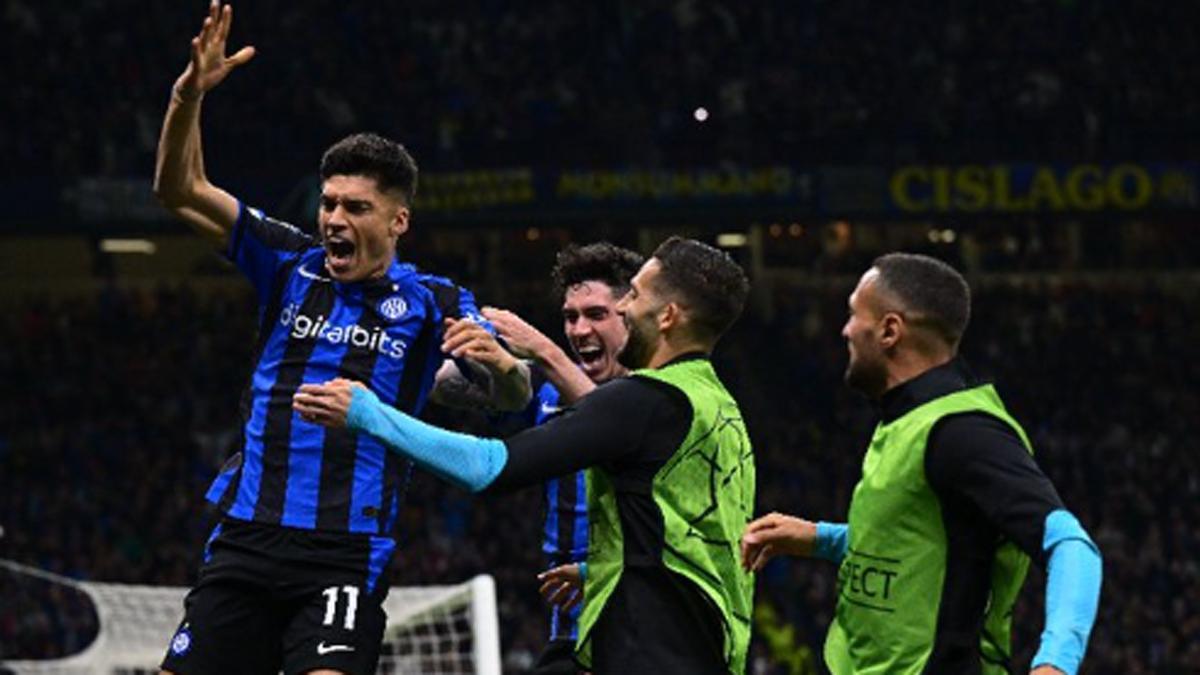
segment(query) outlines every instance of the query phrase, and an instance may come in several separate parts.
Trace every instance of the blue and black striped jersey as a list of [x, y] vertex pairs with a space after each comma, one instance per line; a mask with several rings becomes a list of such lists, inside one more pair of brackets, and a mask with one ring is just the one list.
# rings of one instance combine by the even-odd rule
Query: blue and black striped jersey
[[[543, 550], [551, 566], [584, 561], [587, 557], [588, 541], [588, 516], [586, 470], [582, 470], [548, 480], [544, 484], [546, 511], [544, 526]], [[531, 404], [531, 416], [533, 425], [539, 425], [562, 412], [559, 405], [560, 393], [550, 382], [545, 382], [537, 390]], [[566, 612], [554, 606], [549, 615], [550, 640], [576, 639], [578, 635], [578, 618], [583, 605], [579, 605]]]
[[421, 273], [412, 266], [394, 261], [383, 277], [354, 283], [332, 281], [324, 267], [324, 250], [316, 238], [243, 205], [231, 236], [227, 255], [252, 282], [260, 304], [259, 331], [254, 367], [243, 403], [243, 431], [240, 449], [213, 482], [207, 496], [227, 517], [311, 530], [391, 536], [411, 467], [372, 437], [308, 423], [292, 411], [292, 397], [300, 385], [342, 377], [363, 382], [383, 400], [408, 413], [420, 414], [443, 358], [440, 348], [443, 318], [467, 316], [483, 323], [471, 294], [442, 278]]
[[[544, 525], [543, 552], [552, 560], [560, 564], [585, 560], [587, 554], [588, 526], [586, 479], [584, 470], [552, 479], [545, 483], [546, 517]], [[537, 391], [532, 404], [537, 406], [533, 413], [533, 424], [539, 425], [560, 412], [558, 390], [547, 381]]]

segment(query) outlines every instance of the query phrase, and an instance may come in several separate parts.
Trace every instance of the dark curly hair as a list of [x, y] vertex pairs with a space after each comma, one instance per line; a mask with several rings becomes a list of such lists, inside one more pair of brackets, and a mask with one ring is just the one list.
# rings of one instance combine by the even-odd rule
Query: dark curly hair
[[320, 166], [320, 174], [323, 180], [335, 175], [358, 175], [373, 178], [382, 192], [395, 191], [401, 193], [405, 205], [411, 205], [416, 195], [418, 170], [415, 160], [403, 145], [374, 133], [359, 133], [347, 137], [332, 145], [323, 155]]
[[569, 245], [558, 253], [552, 273], [552, 277], [557, 294], [561, 296], [569, 288], [585, 281], [596, 280], [607, 284], [612, 290], [614, 297], [620, 298], [630, 289], [630, 281], [644, 263], [644, 257], [633, 251], [616, 246], [608, 242], [598, 242], [581, 246], [574, 244]]

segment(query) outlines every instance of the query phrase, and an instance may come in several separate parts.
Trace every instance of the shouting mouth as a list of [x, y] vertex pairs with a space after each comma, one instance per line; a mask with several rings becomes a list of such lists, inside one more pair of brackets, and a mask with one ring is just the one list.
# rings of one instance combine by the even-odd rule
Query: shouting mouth
[[344, 270], [348, 268], [352, 262], [356, 246], [354, 242], [338, 234], [329, 234], [325, 239], [325, 245], [327, 261], [332, 269], [339, 270]]
[[577, 346], [576, 351], [583, 365], [586, 366], [594, 365], [604, 358], [604, 351], [602, 347], [598, 345]]

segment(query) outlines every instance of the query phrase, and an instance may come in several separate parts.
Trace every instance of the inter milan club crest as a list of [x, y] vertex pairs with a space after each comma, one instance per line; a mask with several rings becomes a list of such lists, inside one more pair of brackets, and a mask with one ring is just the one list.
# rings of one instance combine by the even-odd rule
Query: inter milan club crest
[[381, 301], [378, 307], [379, 314], [389, 320], [396, 320], [403, 316], [407, 311], [407, 305], [404, 299], [399, 296], [391, 296]]
[[190, 649], [192, 645], [192, 637], [189, 629], [186, 624], [176, 633], [171, 642], [170, 648], [173, 655], [178, 656], [185, 655]]

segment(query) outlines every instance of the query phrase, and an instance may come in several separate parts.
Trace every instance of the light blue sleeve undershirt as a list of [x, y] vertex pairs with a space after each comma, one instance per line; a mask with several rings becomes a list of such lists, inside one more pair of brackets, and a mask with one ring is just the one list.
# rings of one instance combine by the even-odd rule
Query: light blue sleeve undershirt
[[1032, 666], [1050, 665], [1069, 675], [1075, 675], [1083, 658], [1097, 612], [1102, 579], [1102, 561], [1098, 548], [1072, 513], [1059, 508], [1047, 516], [1044, 529], [1043, 550], [1048, 553], [1045, 601], [1045, 624], [1039, 649], [1032, 661]]
[[381, 402], [373, 392], [359, 387], [354, 387], [346, 422], [350, 429], [369, 434], [384, 443], [389, 451], [411, 459], [423, 468], [458, 486], [478, 493], [493, 483], [507, 462], [508, 453], [505, 444], [497, 439], [488, 439], [441, 429], [423, 422]]
[[816, 531], [816, 537], [813, 556], [839, 564], [845, 556], [848, 544], [848, 524], [822, 522], [817, 522]]

